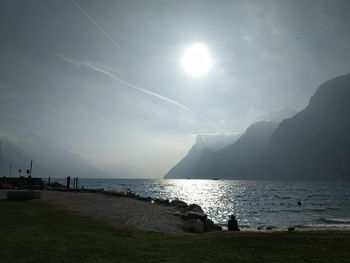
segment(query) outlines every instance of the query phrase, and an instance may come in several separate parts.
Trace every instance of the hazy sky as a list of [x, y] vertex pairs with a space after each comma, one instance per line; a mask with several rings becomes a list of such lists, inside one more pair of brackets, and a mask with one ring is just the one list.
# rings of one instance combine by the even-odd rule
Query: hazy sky
[[[97, 26], [71, 1], [35, 0], [30, 1], [0, 0], [0, 132], [20, 137], [32, 134], [61, 144], [69, 151], [110, 175], [125, 177], [161, 177], [186, 153], [193, 143], [197, 134], [241, 131], [262, 115], [288, 107], [299, 110], [305, 106], [319, 84], [333, 77], [350, 72], [350, 1], [325, 0], [187, 1], [130, 1], [100, 1], [76, 0], [77, 4], [96, 22]], [[206, 43], [214, 60], [212, 69], [206, 76], [194, 77], [187, 74], [180, 65], [180, 59], [186, 48], [194, 42]]]

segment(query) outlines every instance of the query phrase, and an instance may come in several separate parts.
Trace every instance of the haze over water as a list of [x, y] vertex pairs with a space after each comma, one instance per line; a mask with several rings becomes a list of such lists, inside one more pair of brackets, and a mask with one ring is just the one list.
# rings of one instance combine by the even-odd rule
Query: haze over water
[[[179, 199], [190, 204], [194, 203], [200, 205], [210, 218], [222, 225], [226, 225], [229, 214], [235, 214], [242, 229], [249, 230], [255, 230], [260, 226], [264, 227], [271, 226], [281, 229], [296, 226], [300, 229], [316, 230], [335, 229], [350, 230], [350, 184], [322, 182], [274, 182], [252, 181], [198, 180], [160, 180], [104, 179], [80, 179], [80, 186], [88, 187], [119, 188], [128, 188], [133, 192], [142, 196], [174, 200]], [[298, 207], [298, 201], [302, 203]]]

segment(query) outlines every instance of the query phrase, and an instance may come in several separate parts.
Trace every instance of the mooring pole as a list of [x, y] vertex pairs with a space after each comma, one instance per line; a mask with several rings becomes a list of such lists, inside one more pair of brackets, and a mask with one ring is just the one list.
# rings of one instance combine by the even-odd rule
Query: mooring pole
[[68, 176], [67, 179], [67, 189], [71, 188], [70, 187], [70, 176]]
[[32, 167], [33, 161], [31, 160], [30, 164], [29, 177], [30, 179], [32, 175]]
[[3, 176], [3, 165], [2, 150], [2, 143], [0, 140], [0, 176]]

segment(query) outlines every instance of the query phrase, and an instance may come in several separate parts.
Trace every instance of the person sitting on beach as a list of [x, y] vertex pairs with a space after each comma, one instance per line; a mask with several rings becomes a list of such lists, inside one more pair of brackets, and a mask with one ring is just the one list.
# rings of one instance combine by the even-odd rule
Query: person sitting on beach
[[230, 218], [228, 222], [228, 231], [240, 231], [239, 226], [238, 228], [238, 223], [234, 215], [232, 214], [230, 217]]

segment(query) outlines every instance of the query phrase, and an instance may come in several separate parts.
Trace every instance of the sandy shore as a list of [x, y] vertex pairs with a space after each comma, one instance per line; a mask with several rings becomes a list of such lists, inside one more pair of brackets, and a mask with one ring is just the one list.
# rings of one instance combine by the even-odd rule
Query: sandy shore
[[[181, 227], [183, 220], [179, 217], [172, 214], [176, 211], [174, 207], [150, 203], [130, 198], [121, 197], [92, 193], [59, 192], [53, 191], [41, 191], [41, 199], [51, 199], [58, 200], [68, 207], [68, 209], [78, 212], [83, 215], [89, 216], [94, 218], [101, 219], [115, 220], [116, 222], [126, 224], [140, 229], [165, 232], [182, 232]], [[0, 190], [0, 199], [5, 198], [7, 190]]]

